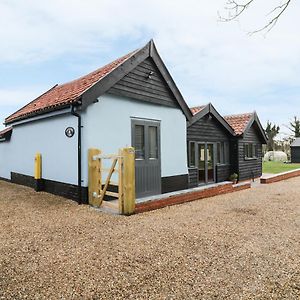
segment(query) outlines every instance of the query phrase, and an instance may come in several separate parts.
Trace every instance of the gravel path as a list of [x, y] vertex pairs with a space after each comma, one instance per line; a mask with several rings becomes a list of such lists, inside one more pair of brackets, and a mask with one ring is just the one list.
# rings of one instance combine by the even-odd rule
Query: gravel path
[[107, 215], [92, 209], [86, 205], [79, 206], [73, 202], [44, 193], [35, 193], [30, 189], [0, 181], [0, 299], [300, 299], [300, 177], [286, 181], [262, 186], [248, 190], [201, 200], [129, 217]]

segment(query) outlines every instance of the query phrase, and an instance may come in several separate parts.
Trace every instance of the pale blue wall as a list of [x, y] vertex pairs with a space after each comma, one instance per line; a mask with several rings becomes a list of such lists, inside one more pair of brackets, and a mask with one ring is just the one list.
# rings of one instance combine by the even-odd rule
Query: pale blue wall
[[[186, 123], [185, 117], [180, 109], [162, 106], [111, 95], [104, 95], [99, 98], [99, 103], [91, 104], [82, 114], [82, 172], [83, 186], [88, 186], [88, 168], [87, 157], [89, 148], [100, 148], [105, 154], [116, 153], [120, 148], [131, 146], [131, 117], [152, 119], [161, 121], [161, 169], [162, 177], [187, 174]], [[73, 184], [77, 184], [77, 118], [69, 114], [63, 115], [15, 126], [12, 135], [10, 142], [0, 143], [0, 177], [10, 178], [10, 171], [32, 176], [34, 171], [34, 157], [36, 152], [42, 152], [43, 178], [51, 180]], [[65, 130], [69, 125], [75, 128], [76, 134], [71, 138], [65, 137]]]
[[87, 185], [87, 154], [89, 148], [99, 148], [106, 154], [117, 153], [118, 149], [124, 147], [131, 146], [131, 117], [140, 118], [152, 119], [161, 121], [161, 169], [162, 177], [187, 174], [186, 123], [186, 118], [180, 109], [162, 106], [113, 95], [105, 94], [99, 98], [99, 102], [88, 106], [87, 110], [82, 114], [83, 130], [82, 134], [83, 138], [82, 144], [83, 166], [83, 175], [84, 185]]
[[0, 142], [0, 177], [10, 179], [10, 171], [32, 176], [34, 175], [34, 161], [35, 153], [40, 152], [42, 155], [42, 168], [43, 178], [73, 184], [77, 184], [77, 131], [72, 138], [65, 137], [65, 131], [66, 127], [71, 126], [77, 130], [77, 118], [69, 114], [27, 123], [14, 127], [10, 142]]

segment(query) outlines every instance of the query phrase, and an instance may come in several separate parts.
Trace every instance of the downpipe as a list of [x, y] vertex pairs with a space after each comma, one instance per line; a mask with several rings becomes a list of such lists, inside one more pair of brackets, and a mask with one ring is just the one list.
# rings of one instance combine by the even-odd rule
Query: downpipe
[[82, 168], [81, 149], [81, 127], [82, 129], [81, 122], [81, 115], [75, 112], [75, 106], [72, 105], [71, 112], [72, 115], [76, 117], [77, 117], [78, 122], [77, 129], [78, 133], [77, 146], [77, 165], [78, 175], [77, 173], [78, 179], [78, 204], [81, 205], [82, 203]]

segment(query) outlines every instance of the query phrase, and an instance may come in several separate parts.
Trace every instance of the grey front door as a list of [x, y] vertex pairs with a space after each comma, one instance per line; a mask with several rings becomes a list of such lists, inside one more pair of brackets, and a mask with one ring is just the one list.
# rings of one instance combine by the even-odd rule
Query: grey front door
[[152, 195], [159, 194], [161, 193], [161, 169], [160, 146], [160, 121], [152, 121], [140, 119], [132, 119], [132, 145], [135, 149], [135, 173], [136, 197], [139, 198]]

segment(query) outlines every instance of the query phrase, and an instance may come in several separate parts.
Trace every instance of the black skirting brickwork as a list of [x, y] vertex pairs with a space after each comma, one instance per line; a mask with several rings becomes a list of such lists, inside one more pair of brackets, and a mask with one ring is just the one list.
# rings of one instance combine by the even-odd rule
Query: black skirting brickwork
[[[22, 174], [11, 172], [11, 182], [14, 183], [26, 186], [33, 188], [38, 191], [42, 191], [67, 198], [78, 202], [79, 195], [78, 194], [79, 190], [77, 185], [74, 185], [55, 181], [44, 179], [39, 180], [35, 180], [34, 177]], [[83, 204], [88, 204], [88, 187], [81, 187], [82, 201]]]
[[188, 174], [183, 174], [185, 175], [178, 175], [174, 176], [164, 177], [161, 178], [161, 182], [162, 194], [165, 193], [181, 190], [189, 188], [188, 187]]

